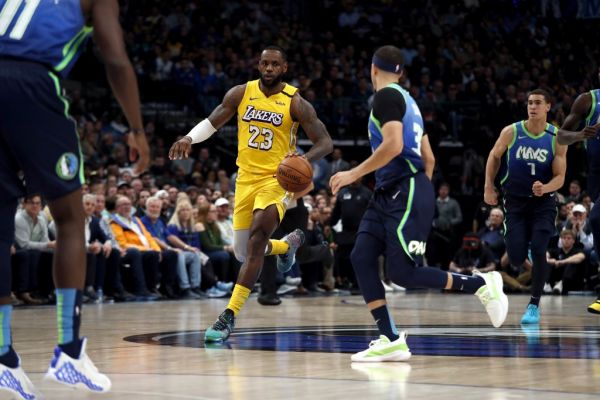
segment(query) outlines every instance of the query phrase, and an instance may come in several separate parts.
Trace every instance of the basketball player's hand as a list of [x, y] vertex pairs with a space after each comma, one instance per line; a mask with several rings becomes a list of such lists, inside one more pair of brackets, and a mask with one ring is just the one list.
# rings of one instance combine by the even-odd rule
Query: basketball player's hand
[[297, 152], [288, 152], [285, 157], [285, 158], [292, 157], [301, 157], [306, 159], [306, 158], [305, 154], [301, 154]]
[[486, 187], [484, 190], [484, 202], [489, 205], [497, 205], [498, 201], [497, 198], [498, 196], [496, 192], [494, 187]]
[[331, 177], [329, 184], [331, 188], [332, 193], [335, 197], [340, 189], [354, 182], [358, 179], [353, 169], [350, 170], [342, 171], [337, 173]]
[[135, 131], [130, 131], [127, 135], [127, 141], [129, 148], [129, 158], [131, 162], [137, 161], [134, 166], [133, 171], [134, 176], [138, 176], [147, 169], [149, 162], [149, 147], [145, 133], [143, 130], [137, 130]]
[[597, 138], [598, 131], [600, 128], [600, 122], [592, 126], [587, 126], [582, 130], [580, 131], [578, 135], [580, 140], [593, 139]]
[[190, 136], [184, 136], [172, 145], [169, 151], [169, 159], [172, 160], [187, 158], [189, 157], [189, 153], [192, 145]]
[[535, 181], [532, 187], [532, 191], [535, 196], [540, 197], [544, 194], [543, 187], [544, 189], [544, 185], [539, 181]]

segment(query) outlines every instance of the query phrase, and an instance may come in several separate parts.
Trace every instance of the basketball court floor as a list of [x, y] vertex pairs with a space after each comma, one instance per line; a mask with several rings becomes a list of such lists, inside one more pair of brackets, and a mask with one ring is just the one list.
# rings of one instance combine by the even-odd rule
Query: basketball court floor
[[88, 352], [98, 367], [113, 379], [113, 391], [105, 395], [87, 395], [41, 381], [56, 339], [55, 316], [53, 307], [18, 308], [13, 315], [15, 345], [32, 380], [48, 399], [244, 399], [453, 399], [501, 400], [506, 399], [600, 399], [600, 317], [587, 313], [585, 308], [594, 298], [577, 296], [559, 297], [546, 296], [542, 300], [542, 325], [523, 329], [518, 322], [529, 297], [521, 295], [510, 297], [509, 317], [502, 328], [494, 329], [478, 299], [471, 295], [430, 292], [412, 292], [388, 296], [396, 323], [409, 332], [408, 340], [413, 356], [409, 363], [352, 364], [349, 355], [365, 348], [376, 335], [372, 319], [359, 296], [285, 298], [279, 307], [261, 307], [252, 296], [238, 319], [235, 333], [225, 346], [204, 347], [203, 331], [227, 305], [227, 299], [94, 305], [85, 306], [83, 334], [90, 337]]

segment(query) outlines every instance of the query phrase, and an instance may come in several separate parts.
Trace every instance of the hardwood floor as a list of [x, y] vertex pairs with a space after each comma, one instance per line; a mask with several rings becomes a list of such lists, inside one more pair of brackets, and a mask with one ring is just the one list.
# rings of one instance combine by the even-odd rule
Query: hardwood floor
[[226, 346], [204, 348], [202, 334], [227, 304], [227, 300], [211, 300], [95, 305], [85, 306], [82, 333], [90, 337], [88, 353], [99, 368], [113, 379], [113, 391], [101, 397], [73, 391], [42, 381], [56, 338], [54, 309], [50, 307], [17, 308], [13, 314], [13, 341], [32, 380], [48, 399], [258, 399], [486, 399], [596, 399], [600, 394], [600, 317], [587, 313], [586, 306], [594, 298], [577, 296], [542, 298], [542, 323], [538, 329], [523, 330], [519, 322], [528, 297], [511, 295], [509, 316], [504, 326], [498, 330], [492, 327], [482, 306], [474, 296], [424, 292], [390, 295], [388, 300], [399, 329], [406, 329], [413, 357], [408, 363], [352, 364], [349, 355], [364, 348], [378, 334], [360, 296], [285, 298], [279, 307], [263, 307], [252, 297], [236, 321], [236, 330]]

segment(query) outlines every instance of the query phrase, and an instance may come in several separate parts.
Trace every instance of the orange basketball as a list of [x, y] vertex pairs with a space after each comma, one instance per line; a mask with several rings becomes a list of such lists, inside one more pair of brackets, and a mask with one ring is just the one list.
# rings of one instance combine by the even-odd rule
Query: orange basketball
[[304, 190], [309, 186], [312, 181], [313, 170], [310, 164], [304, 157], [296, 156], [288, 156], [282, 160], [277, 169], [276, 177], [282, 188], [289, 192], [294, 193], [302, 192]]

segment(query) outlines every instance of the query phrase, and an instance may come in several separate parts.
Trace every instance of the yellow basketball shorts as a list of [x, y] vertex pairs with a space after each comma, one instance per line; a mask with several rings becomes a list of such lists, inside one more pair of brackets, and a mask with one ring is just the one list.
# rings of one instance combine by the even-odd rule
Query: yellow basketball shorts
[[263, 179], [251, 182], [237, 183], [235, 193], [235, 204], [233, 218], [233, 226], [234, 230], [250, 229], [253, 219], [253, 214], [255, 210], [263, 210], [272, 205], [276, 205], [279, 215], [279, 220], [282, 220], [286, 210], [287, 203], [293, 195], [287, 192], [280, 186], [275, 177], [266, 177]]

